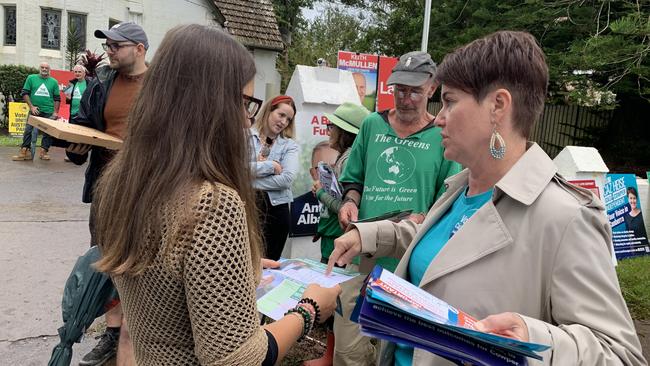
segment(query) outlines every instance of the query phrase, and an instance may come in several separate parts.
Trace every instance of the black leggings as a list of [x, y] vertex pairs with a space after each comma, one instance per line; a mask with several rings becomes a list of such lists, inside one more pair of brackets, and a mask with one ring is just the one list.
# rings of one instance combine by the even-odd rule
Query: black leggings
[[266, 250], [265, 251], [265, 257], [274, 260], [278, 260], [282, 254], [288, 234], [290, 230], [290, 222], [291, 218], [288, 203], [275, 206], [271, 205], [267, 192], [257, 191], [256, 198], [259, 211], [259, 219]]

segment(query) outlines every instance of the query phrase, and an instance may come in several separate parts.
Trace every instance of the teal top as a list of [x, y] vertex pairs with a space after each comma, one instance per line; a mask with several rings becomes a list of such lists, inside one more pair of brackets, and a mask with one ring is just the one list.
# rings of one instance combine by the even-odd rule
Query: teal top
[[[427, 269], [433, 260], [446, 244], [451, 237], [467, 222], [472, 215], [491, 199], [493, 190], [491, 189], [483, 193], [468, 197], [465, 192], [459, 196], [446, 213], [435, 223], [430, 228], [417, 244], [413, 250], [409, 260], [408, 269], [409, 282], [416, 285], [419, 285]], [[397, 344], [395, 352], [395, 365], [403, 366], [412, 364], [413, 352], [413, 347]]]

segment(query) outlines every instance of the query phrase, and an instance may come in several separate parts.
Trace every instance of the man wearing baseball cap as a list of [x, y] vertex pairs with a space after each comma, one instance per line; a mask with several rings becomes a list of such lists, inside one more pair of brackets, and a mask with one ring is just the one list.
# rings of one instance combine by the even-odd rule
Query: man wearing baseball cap
[[[149, 45], [147, 37], [141, 26], [131, 22], [124, 22], [113, 26], [108, 30], [96, 30], [94, 36], [105, 41], [102, 45], [109, 59], [109, 65], [96, 70], [96, 78], [90, 82], [81, 98], [78, 114], [72, 119], [71, 123], [83, 125], [102, 131], [119, 138], [123, 139], [127, 129], [128, 114], [142, 85], [146, 69], [145, 56]], [[80, 366], [100, 365], [117, 354], [117, 365], [135, 364], [130, 341], [123, 323], [122, 307], [119, 304], [106, 313], [107, 327], [96, 347], [81, 359]], [[116, 152], [99, 147], [82, 144], [71, 144], [66, 150], [67, 157], [74, 163], [80, 165], [90, 160], [85, 175], [82, 202], [91, 203], [93, 187], [107, 164]], [[94, 206], [91, 204], [89, 223], [91, 236], [91, 246], [96, 245], [94, 233], [95, 216]]]
[[[394, 210], [413, 211], [408, 219], [418, 223], [423, 222], [426, 213], [444, 190], [444, 179], [462, 170], [459, 164], [444, 159], [440, 131], [434, 124], [434, 116], [427, 111], [428, 100], [432, 97], [437, 87], [434, 81], [436, 66], [427, 52], [414, 51], [401, 56], [388, 81], [388, 85], [393, 86], [395, 108], [370, 114], [364, 121], [353, 145], [346, 166], [340, 179], [345, 191], [343, 204], [339, 212], [339, 223], [345, 229], [356, 220], [371, 218]], [[349, 320], [365, 276], [362, 275], [341, 285], [342, 289], [341, 300], [343, 315], [336, 314], [334, 323], [335, 345], [334, 365], [373, 365], [375, 361], [375, 350], [369, 338], [361, 336], [358, 325]], [[380, 258], [375, 262], [392, 271], [399, 261], [394, 258]], [[376, 263], [367, 258], [362, 258], [359, 262], [359, 272], [368, 273]], [[329, 263], [330, 268], [335, 264]]]

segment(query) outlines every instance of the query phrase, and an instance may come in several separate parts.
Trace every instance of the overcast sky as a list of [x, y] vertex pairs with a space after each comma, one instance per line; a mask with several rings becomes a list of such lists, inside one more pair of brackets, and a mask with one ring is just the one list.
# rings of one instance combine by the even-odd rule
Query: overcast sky
[[323, 2], [318, 2], [314, 4], [314, 8], [313, 9], [303, 8], [303, 16], [307, 19], [305, 20], [311, 21], [318, 16], [319, 13], [321, 12], [325, 5]]

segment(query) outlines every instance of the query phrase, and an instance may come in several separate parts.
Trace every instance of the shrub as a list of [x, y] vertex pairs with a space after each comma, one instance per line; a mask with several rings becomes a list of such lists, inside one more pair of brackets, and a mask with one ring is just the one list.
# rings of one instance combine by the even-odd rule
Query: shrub
[[21, 65], [0, 65], [0, 92], [4, 97], [5, 101], [0, 101], [2, 105], [2, 114], [4, 117], [0, 122], [0, 128], [6, 128], [8, 121], [8, 102], [12, 100], [17, 101], [21, 100], [20, 93], [28, 75], [33, 74], [38, 74], [39, 70], [33, 67]]

